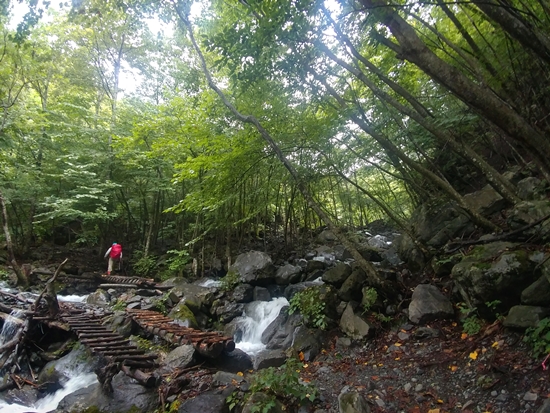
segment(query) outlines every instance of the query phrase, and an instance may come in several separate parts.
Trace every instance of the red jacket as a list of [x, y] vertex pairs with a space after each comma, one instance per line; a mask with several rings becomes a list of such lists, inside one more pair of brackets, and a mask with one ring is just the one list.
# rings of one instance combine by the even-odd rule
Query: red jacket
[[120, 244], [116, 244], [111, 247], [110, 257], [114, 259], [119, 259], [121, 256], [122, 251], [122, 247]]

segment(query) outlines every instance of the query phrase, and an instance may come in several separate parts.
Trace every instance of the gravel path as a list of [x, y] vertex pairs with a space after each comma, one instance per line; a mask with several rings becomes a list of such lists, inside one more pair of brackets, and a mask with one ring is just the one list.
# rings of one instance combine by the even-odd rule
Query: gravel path
[[406, 324], [366, 342], [350, 344], [348, 339], [336, 337], [331, 341], [331, 346], [305, 367], [303, 379], [312, 383], [319, 389], [322, 402], [317, 408], [319, 412], [338, 413], [338, 395], [344, 390], [355, 390], [361, 393], [370, 404], [372, 412], [439, 413], [461, 412], [520, 413], [535, 413], [550, 394], [549, 372], [542, 369], [541, 361], [532, 358], [521, 334], [504, 330], [498, 323], [487, 327], [478, 335], [471, 337], [463, 335], [461, 326], [450, 321], [436, 323], [423, 327]]

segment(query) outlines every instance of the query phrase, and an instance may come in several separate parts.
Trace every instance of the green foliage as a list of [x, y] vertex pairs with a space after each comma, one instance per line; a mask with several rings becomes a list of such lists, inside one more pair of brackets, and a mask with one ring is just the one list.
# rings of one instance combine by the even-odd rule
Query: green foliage
[[117, 311], [124, 311], [126, 308], [127, 304], [124, 300], [118, 299], [116, 303], [112, 306], [112, 310]]
[[482, 322], [477, 314], [477, 308], [471, 308], [467, 307], [464, 303], [459, 303], [458, 305], [460, 313], [465, 317], [462, 319], [463, 329], [464, 332], [469, 335], [474, 335], [480, 332], [482, 326]]
[[375, 304], [378, 298], [378, 294], [376, 289], [372, 287], [365, 287], [364, 289], [363, 287], [362, 305], [364, 309], [364, 313], [365, 312], [369, 311], [371, 307]]
[[237, 392], [233, 393], [226, 399], [231, 410], [240, 403], [244, 404], [253, 395], [257, 393], [262, 393], [268, 396], [252, 406], [252, 411], [257, 412], [268, 413], [275, 405], [275, 400], [281, 401], [287, 408], [291, 406], [300, 405], [307, 400], [313, 401], [317, 395], [317, 391], [312, 385], [302, 382], [299, 375], [302, 365], [298, 360], [293, 358], [287, 360], [284, 365], [278, 368], [272, 367], [258, 371], [251, 378], [250, 390], [241, 403]]
[[6, 269], [2, 268], [0, 268], [0, 280], [7, 281], [9, 280], [9, 273]]
[[232, 291], [236, 286], [242, 282], [241, 277], [238, 272], [233, 271], [229, 271], [224, 277], [220, 279], [220, 290], [225, 291]]
[[524, 337], [524, 341], [530, 345], [532, 349], [533, 356], [538, 358], [542, 355], [550, 353], [550, 318], [545, 318], [540, 320], [536, 327], [531, 327], [526, 330]]
[[132, 266], [133, 270], [137, 275], [144, 276], [149, 276], [156, 267], [157, 263], [157, 257], [153, 255], [149, 255], [145, 256], [143, 251], [139, 250], [134, 252], [132, 259]]
[[289, 315], [297, 311], [301, 313], [306, 323], [316, 328], [326, 329], [327, 325], [325, 314], [325, 303], [321, 298], [321, 291], [319, 286], [312, 286], [298, 292], [290, 299]]
[[187, 250], [170, 250], [166, 252], [169, 256], [167, 259], [168, 269], [179, 276], [182, 276], [185, 266], [190, 262], [191, 258]]

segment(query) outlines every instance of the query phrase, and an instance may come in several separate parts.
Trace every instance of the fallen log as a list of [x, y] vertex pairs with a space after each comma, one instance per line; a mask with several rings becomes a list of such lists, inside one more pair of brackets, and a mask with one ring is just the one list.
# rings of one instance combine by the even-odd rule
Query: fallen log
[[127, 365], [123, 364], [120, 369], [128, 376], [134, 379], [139, 383], [144, 386], [149, 388], [154, 387], [158, 384], [159, 380], [160, 379], [151, 373], [145, 373], [138, 369], [132, 370]]
[[102, 288], [140, 288], [140, 286], [133, 284], [100, 284], [99, 287]]

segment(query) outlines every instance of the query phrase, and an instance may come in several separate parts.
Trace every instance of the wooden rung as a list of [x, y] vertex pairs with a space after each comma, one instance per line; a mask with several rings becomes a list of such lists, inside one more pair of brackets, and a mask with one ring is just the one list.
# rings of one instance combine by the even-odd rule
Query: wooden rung
[[92, 333], [86, 334], [88, 333], [81, 333], [83, 334], [78, 334], [80, 339], [85, 338], [99, 338], [104, 337], [108, 338], [117, 337], [121, 338], [123, 337], [119, 335], [121, 334], [113, 333]]

